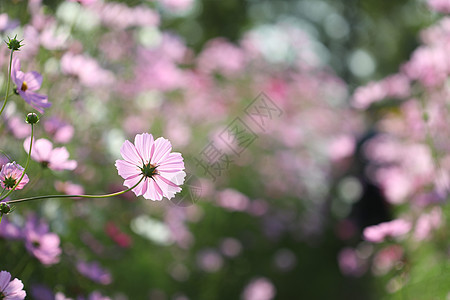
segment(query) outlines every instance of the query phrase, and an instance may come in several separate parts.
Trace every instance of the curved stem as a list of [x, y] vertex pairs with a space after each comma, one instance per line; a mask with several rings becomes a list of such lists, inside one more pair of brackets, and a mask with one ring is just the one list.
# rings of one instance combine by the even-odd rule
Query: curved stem
[[3, 111], [6, 106], [7, 101], [9, 96], [10, 83], [11, 79], [12, 67], [12, 62], [13, 54], [14, 50], [11, 50], [9, 65], [8, 79], [7, 83], [5, 99], [4, 100], [3, 105], [0, 111], [0, 115], [1, 115]]
[[42, 199], [57, 198], [106, 198], [120, 195], [125, 193], [133, 189], [139, 184], [140, 184], [145, 177], [146, 176], [142, 176], [142, 178], [133, 186], [125, 190], [119, 192], [103, 195], [48, 195], [31, 197], [7, 201], [6, 204], [10, 204], [23, 202]]
[[22, 180], [26, 174], [26, 172], [28, 168], [30, 160], [31, 152], [33, 143], [34, 131], [34, 124], [31, 124], [31, 137], [29, 150], [27, 159], [26, 164], [21, 176], [12, 189], [8, 191], [5, 195], [0, 198], [0, 200], [2, 200], [4, 199], [15, 190]]

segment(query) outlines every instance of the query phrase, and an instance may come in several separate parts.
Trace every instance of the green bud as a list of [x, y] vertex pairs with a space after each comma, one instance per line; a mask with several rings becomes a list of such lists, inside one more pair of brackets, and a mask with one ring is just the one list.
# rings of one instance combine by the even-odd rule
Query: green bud
[[35, 124], [39, 122], [39, 116], [38, 118], [37, 114], [33, 113], [29, 113], [26, 117], [26, 122], [29, 124]]
[[15, 51], [19, 51], [20, 47], [21, 47], [24, 45], [20, 43], [24, 40], [17, 40], [17, 35], [12, 39], [8, 37], [8, 42], [5, 41], [5, 42], [10, 50]]
[[7, 213], [11, 212], [11, 207], [7, 204], [2, 202], [1, 204], [0, 202], [0, 212], [3, 216], [3, 214], [9, 214]]

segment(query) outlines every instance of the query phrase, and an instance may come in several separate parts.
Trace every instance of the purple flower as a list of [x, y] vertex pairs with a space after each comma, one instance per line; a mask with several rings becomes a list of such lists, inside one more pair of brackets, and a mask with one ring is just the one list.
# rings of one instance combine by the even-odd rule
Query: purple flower
[[110, 284], [112, 281], [111, 274], [107, 271], [102, 268], [97, 262], [88, 263], [86, 262], [81, 261], [77, 263], [77, 269], [81, 274], [94, 281], [105, 285]]
[[[77, 166], [77, 162], [73, 160], [69, 160], [69, 153], [65, 147], [60, 147], [54, 148], [52, 143], [46, 139], [39, 139], [34, 141], [31, 153], [31, 158], [34, 160], [40, 162], [44, 166], [56, 171], [69, 170], [74, 170]], [[24, 147], [25, 151], [29, 152], [30, 142], [30, 137], [24, 141]]]
[[43, 113], [45, 108], [51, 107], [51, 103], [48, 102], [48, 97], [34, 92], [40, 88], [42, 83], [42, 77], [39, 73], [35, 71], [24, 73], [20, 70], [20, 60], [15, 58], [12, 63], [11, 78], [14, 83], [17, 87], [17, 93], [28, 103], [34, 108], [41, 113]]
[[41, 220], [39, 220], [33, 216], [26, 221], [24, 232], [25, 243], [26, 249], [34, 256], [44, 265], [51, 265], [59, 262], [59, 256], [61, 253], [59, 236], [57, 234], [49, 232], [48, 224]]
[[7, 300], [21, 300], [25, 298], [26, 294], [27, 293], [23, 290], [23, 286], [22, 281], [16, 278], [11, 281], [11, 275], [9, 272], [5, 271], [1, 271], [0, 274], [0, 299]]
[[[0, 183], [1, 187], [7, 190], [11, 190], [17, 183], [17, 182], [21, 177], [25, 168], [22, 167], [18, 164], [14, 162], [11, 163], [8, 163], [4, 165], [1, 169], [0, 174]], [[18, 190], [23, 189], [23, 188], [29, 181], [29, 177], [25, 174], [24, 176], [18, 185], [17, 184], [16, 190]]]
[[120, 150], [124, 160], [116, 160], [115, 164], [119, 174], [125, 179], [124, 185], [128, 187], [132, 187], [140, 181], [143, 175], [145, 177], [143, 181], [132, 190], [138, 196], [142, 195], [147, 199], [156, 200], [160, 201], [164, 197], [171, 199], [176, 193], [181, 191], [180, 185], [184, 182], [185, 172], [183, 159], [180, 153], [170, 153], [172, 149], [171, 143], [168, 140], [161, 137], [154, 141], [153, 135], [146, 133], [136, 135], [134, 145], [126, 139]]

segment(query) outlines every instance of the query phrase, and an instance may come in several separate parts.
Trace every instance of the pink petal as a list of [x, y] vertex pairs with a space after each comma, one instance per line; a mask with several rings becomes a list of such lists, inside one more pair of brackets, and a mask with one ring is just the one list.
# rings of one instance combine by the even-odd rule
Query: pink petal
[[136, 135], [134, 144], [138, 152], [143, 159], [146, 164], [150, 161], [150, 157], [151, 151], [154, 141], [152, 134], [144, 133]]
[[10, 281], [11, 277], [10, 273], [6, 271], [1, 271], [0, 274], [0, 292], [3, 291]]
[[118, 174], [125, 179], [127, 179], [133, 176], [137, 176], [143, 172], [135, 165], [127, 161], [121, 160], [116, 160], [116, 161], [115, 165], [118, 171]]
[[144, 198], [155, 201], [161, 201], [163, 198], [163, 194], [160, 188], [155, 182], [153, 179], [149, 179], [151, 180], [147, 180], [148, 188], [147, 186], [147, 191], [144, 195]]
[[[22, 84], [22, 80], [20, 80], [20, 85], [18, 76], [20, 73], [24, 74], [20, 71], [21, 63], [20, 65], [20, 60], [16, 58], [14, 58], [12, 62], [12, 66], [11, 77], [12, 80], [17, 86], [21, 86]], [[22, 77], [21, 75], [20, 77]]]
[[175, 184], [171, 181], [161, 176], [155, 176], [155, 181], [161, 189], [163, 191], [163, 195], [169, 200], [174, 197], [176, 193], [181, 191], [181, 188], [177, 185]]
[[183, 159], [180, 153], [179, 153], [173, 152], [175, 153], [170, 153], [164, 160], [159, 163], [158, 171], [163, 172], [176, 172], [184, 169], [184, 164]]
[[[9, 283], [9, 284], [3, 292], [7, 297], [9, 294], [13, 294], [23, 289], [23, 284], [19, 279], [15, 278], [14, 280]], [[7, 298], [8, 300], [8, 297]]]
[[37, 90], [41, 87], [42, 83], [42, 77], [38, 72], [34, 71], [30, 72], [25, 73], [23, 81], [25, 81], [28, 89], [27, 90], [33, 91]]
[[[130, 177], [124, 181], [124, 185], [129, 188], [130, 188], [137, 184], [141, 178], [141, 176], [139, 175], [137, 175], [133, 177]], [[139, 192], [143, 190], [142, 189], [141, 185], [145, 184], [145, 180], [146, 182], [145, 178], [137, 187], [133, 189], [133, 192], [137, 195], [135, 196], [140, 196]]]
[[154, 148], [152, 154], [151, 163], [154, 164], [158, 165], [159, 163], [163, 161], [170, 152], [172, 148], [171, 144], [168, 140], [161, 137], [157, 139], [156, 139], [152, 148]]
[[139, 166], [143, 165], [143, 161], [141, 157], [137, 151], [135, 146], [130, 142], [127, 139], [123, 144], [120, 150], [122, 156], [125, 160], [130, 162], [137, 166]]

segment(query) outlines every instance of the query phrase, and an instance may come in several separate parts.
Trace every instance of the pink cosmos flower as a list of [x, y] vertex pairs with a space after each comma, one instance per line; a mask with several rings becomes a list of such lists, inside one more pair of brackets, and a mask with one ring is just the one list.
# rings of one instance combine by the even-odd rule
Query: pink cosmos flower
[[[54, 148], [51, 142], [46, 139], [39, 139], [34, 141], [31, 153], [31, 158], [34, 160], [40, 162], [44, 166], [56, 171], [69, 170], [74, 170], [77, 166], [77, 162], [73, 160], [69, 160], [69, 153], [65, 147], [60, 147]], [[29, 150], [30, 144], [30, 137], [24, 141], [24, 148], [27, 153]]]
[[12, 63], [11, 78], [14, 83], [17, 87], [17, 93], [28, 103], [34, 108], [41, 113], [43, 113], [45, 108], [51, 107], [51, 103], [48, 102], [48, 97], [34, 92], [40, 88], [42, 84], [42, 77], [39, 73], [35, 71], [24, 73], [20, 70], [20, 59], [14, 58]]
[[38, 220], [34, 215], [27, 220], [24, 230], [25, 245], [27, 250], [40, 261], [43, 265], [51, 265], [59, 262], [59, 256], [61, 253], [60, 243], [60, 239], [58, 235], [54, 233], [49, 232], [48, 224], [41, 220]]
[[410, 222], [402, 219], [398, 219], [388, 222], [381, 223], [377, 225], [371, 226], [365, 228], [363, 234], [366, 240], [371, 242], [378, 243], [383, 242], [386, 237], [399, 237], [404, 235], [410, 231], [412, 226]]
[[56, 117], [50, 117], [44, 121], [44, 127], [45, 131], [49, 134], [56, 143], [63, 143], [61, 144], [67, 143], [71, 140], [74, 134], [74, 127], [61, 119]]
[[258, 278], [254, 278], [245, 288], [241, 296], [241, 300], [270, 300], [274, 298], [276, 294], [276, 289], [272, 282], [269, 279], [262, 277]]
[[115, 164], [119, 175], [125, 179], [124, 185], [130, 188], [139, 182], [144, 175], [145, 179], [132, 190], [138, 196], [142, 195], [147, 199], [156, 200], [160, 201], [164, 197], [171, 199], [176, 193], [182, 191], [180, 186], [184, 181], [185, 176], [183, 159], [180, 153], [170, 153], [172, 149], [171, 143], [168, 140], [161, 137], [155, 140], [151, 134], [145, 133], [136, 135], [134, 145], [126, 139], [120, 150], [122, 156], [125, 160], [116, 160]]
[[11, 275], [9, 272], [5, 271], [1, 271], [0, 274], [0, 295], [1, 299], [6, 300], [21, 300], [25, 298], [26, 294], [26, 293], [23, 289], [23, 284], [20, 280], [16, 278], [11, 281]]
[[[0, 183], [1, 187], [7, 190], [11, 190], [16, 184], [22, 175], [24, 170], [25, 169], [18, 164], [14, 162], [10, 163], [4, 164], [0, 172]], [[24, 189], [23, 188], [29, 181], [29, 179], [26, 173], [16, 188], [16, 190]]]

